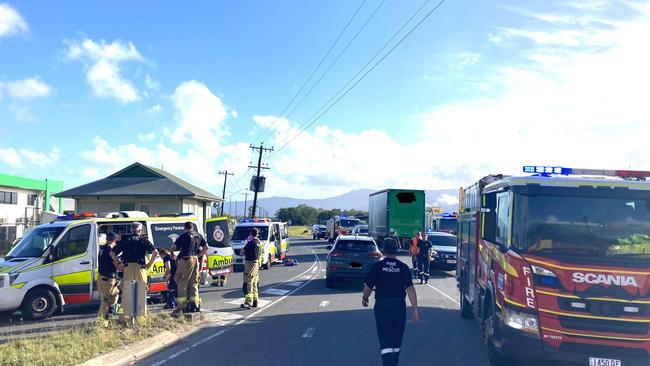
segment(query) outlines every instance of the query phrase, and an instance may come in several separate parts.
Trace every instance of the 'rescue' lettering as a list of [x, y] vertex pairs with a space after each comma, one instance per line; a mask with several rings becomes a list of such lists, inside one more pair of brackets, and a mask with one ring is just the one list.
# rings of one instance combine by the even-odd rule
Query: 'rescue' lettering
[[586, 274], [577, 272], [573, 274], [573, 282], [579, 283], [598, 284], [624, 286], [629, 286], [638, 287], [638, 285], [635, 278], [631, 276], [613, 275], [598, 274], [588, 273]]

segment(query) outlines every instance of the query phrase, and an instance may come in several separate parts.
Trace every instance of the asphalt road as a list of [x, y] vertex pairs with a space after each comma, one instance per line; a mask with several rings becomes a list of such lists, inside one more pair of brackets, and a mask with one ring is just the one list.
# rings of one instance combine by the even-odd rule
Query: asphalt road
[[[215, 324], [203, 330], [177, 345], [161, 352], [142, 362], [143, 365], [225, 364], [235, 365], [381, 365], [378, 343], [372, 310], [361, 306], [361, 282], [344, 283], [340, 288], [326, 290], [324, 278], [325, 241], [293, 240], [290, 255], [301, 263], [295, 267], [276, 266], [261, 273], [262, 307], [257, 310], [243, 310], [238, 307], [242, 297], [240, 272], [233, 275], [227, 287], [202, 290], [206, 320]], [[459, 315], [456, 285], [453, 273], [435, 272], [428, 285], [416, 284], [421, 320], [416, 325], [409, 321], [406, 328], [400, 363], [404, 365], [465, 365], [482, 366], [490, 364], [476, 322], [461, 319]], [[410, 307], [407, 315], [410, 320]]]

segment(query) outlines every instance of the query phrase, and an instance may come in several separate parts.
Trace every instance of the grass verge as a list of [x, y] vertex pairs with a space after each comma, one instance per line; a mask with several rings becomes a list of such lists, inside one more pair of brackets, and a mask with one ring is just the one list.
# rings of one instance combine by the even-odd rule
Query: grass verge
[[288, 228], [289, 234], [290, 236], [297, 237], [311, 237], [311, 231], [309, 227], [305, 226], [289, 226]]
[[143, 324], [133, 329], [117, 326], [112, 326], [107, 328], [99, 326], [89, 326], [75, 328], [40, 338], [16, 340], [0, 345], [0, 365], [6, 366], [31, 365], [39, 366], [70, 365], [76, 365], [122, 346], [130, 344], [156, 335], [164, 331], [180, 332], [188, 329], [193, 325], [181, 319], [175, 319], [166, 314], [160, 314], [149, 317]]

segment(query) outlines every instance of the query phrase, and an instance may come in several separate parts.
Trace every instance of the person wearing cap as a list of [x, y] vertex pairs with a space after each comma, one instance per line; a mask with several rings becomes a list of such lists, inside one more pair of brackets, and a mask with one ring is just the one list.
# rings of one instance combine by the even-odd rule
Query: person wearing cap
[[117, 269], [110, 254], [115, 245], [116, 235], [111, 232], [104, 234], [100, 234], [100, 242], [98, 264], [98, 272], [99, 274], [97, 284], [100, 302], [100, 306], [98, 314], [98, 319], [107, 319], [115, 313], [118, 300], [118, 288]]
[[199, 295], [199, 265], [198, 256], [206, 255], [208, 247], [207, 243], [203, 237], [199, 234], [194, 232], [194, 225], [189, 221], [184, 224], [185, 232], [178, 237], [170, 249], [172, 252], [178, 250], [176, 278], [177, 292], [177, 308], [174, 314], [193, 312], [199, 312], [201, 303]]
[[396, 258], [398, 251], [398, 244], [393, 238], [386, 238], [383, 243], [384, 259], [374, 264], [366, 276], [362, 299], [362, 307], [368, 307], [370, 294], [375, 290], [375, 299], [374, 312], [380, 347], [380, 352], [384, 366], [393, 366], [398, 364], [406, 320], [406, 307], [405, 298], [407, 294], [412, 307], [412, 323], [419, 321], [419, 315], [416, 290], [413, 286], [411, 272], [408, 266]]

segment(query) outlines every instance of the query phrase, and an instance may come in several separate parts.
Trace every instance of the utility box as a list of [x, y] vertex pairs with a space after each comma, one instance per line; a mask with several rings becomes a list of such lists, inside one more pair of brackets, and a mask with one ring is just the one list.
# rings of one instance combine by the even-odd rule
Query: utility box
[[251, 178], [249, 190], [255, 192], [264, 192], [265, 190], [265, 179], [267, 179], [263, 176], [260, 176], [258, 180], [255, 176]]

